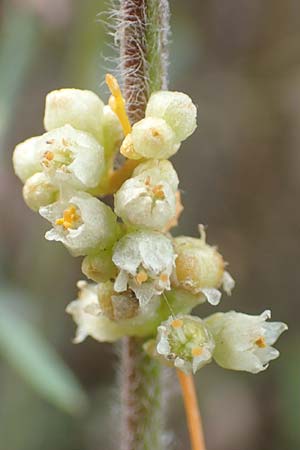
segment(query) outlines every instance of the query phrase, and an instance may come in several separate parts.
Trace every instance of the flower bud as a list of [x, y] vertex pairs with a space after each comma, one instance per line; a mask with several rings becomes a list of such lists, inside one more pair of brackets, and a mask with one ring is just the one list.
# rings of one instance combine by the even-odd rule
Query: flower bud
[[106, 249], [101, 251], [95, 255], [91, 255], [87, 256], [83, 259], [82, 266], [82, 271], [84, 275], [88, 278], [96, 282], [105, 282], [113, 278], [117, 275], [117, 270], [116, 266], [112, 262], [112, 249]]
[[96, 254], [101, 250], [112, 246], [118, 235], [118, 225], [116, 221], [116, 216], [110, 208], [98, 199], [84, 192], [77, 192], [68, 200], [61, 200], [45, 207], [40, 208], [40, 215], [52, 223], [53, 227], [45, 236], [47, 240], [61, 241], [67, 247], [73, 256]]
[[123, 294], [114, 293], [113, 284], [111, 281], [104, 283], [100, 283], [98, 286], [98, 295], [100, 307], [104, 315], [106, 315], [109, 319], [117, 321], [125, 320], [130, 319], [138, 315], [139, 311], [139, 303], [133, 292], [128, 290]]
[[133, 173], [133, 177], [138, 176], [143, 176], [145, 181], [149, 176], [152, 183], [158, 184], [163, 181], [168, 183], [174, 192], [176, 192], [178, 188], [179, 180], [176, 172], [171, 162], [167, 160], [151, 159], [147, 161], [140, 164], [134, 169]]
[[148, 102], [145, 114], [146, 118], [151, 117], [160, 118], [164, 119], [173, 130], [176, 136], [176, 141], [180, 142], [184, 140], [188, 137], [195, 131], [197, 124], [196, 125], [197, 110], [190, 97], [184, 93], [168, 91], [159, 91], [152, 94]]
[[275, 359], [279, 356], [279, 352], [272, 346], [277, 340], [283, 331], [287, 330], [287, 325], [281, 322], [266, 322], [271, 316], [271, 311], [266, 311], [258, 316], [253, 316], [233, 311], [226, 313], [216, 313], [206, 319], [205, 322], [213, 335], [216, 343], [216, 347], [213, 356], [216, 362], [221, 366], [228, 369], [247, 371], [253, 373], [257, 373], [267, 368], [271, 360]]
[[13, 162], [14, 170], [16, 174], [20, 179], [24, 183], [29, 178], [36, 173], [42, 171], [42, 167], [40, 161], [43, 153], [39, 144], [40, 137], [32, 137], [17, 145], [14, 150], [13, 157]]
[[216, 248], [207, 244], [205, 235], [204, 228], [200, 227], [201, 236], [200, 239], [183, 236], [178, 237], [174, 239], [174, 245], [177, 256], [176, 261], [176, 267], [173, 276], [173, 280], [174, 284], [182, 287], [195, 294], [202, 292], [206, 297], [209, 303], [215, 305], [219, 303], [221, 294], [217, 289], [223, 285], [228, 295], [235, 284], [229, 273], [224, 271], [225, 265], [222, 255], [218, 252]]
[[198, 317], [187, 315], [179, 315], [175, 318], [171, 316], [167, 321], [162, 323], [158, 328], [157, 345], [157, 353], [165, 357], [167, 361], [172, 362], [174, 366], [188, 374], [192, 372], [194, 373], [202, 367], [211, 361], [213, 351], [215, 346], [213, 338], [210, 332], [202, 320]]
[[48, 205], [56, 201], [58, 196], [58, 191], [57, 187], [52, 184], [46, 175], [42, 172], [38, 172], [27, 179], [24, 185], [23, 190], [23, 195], [26, 205], [34, 211], [38, 211], [40, 207]]
[[103, 103], [99, 97], [94, 93], [88, 90], [72, 89], [61, 89], [50, 92], [46, 97], [46, 100], [44, 122], [45, 129], [48, 131], [62, 127], [68, 124], [76, 129], [90, 133], [100, 141], [102, 136], [101, 129], [101, 123], [103, 115]]
[[162, 181], [156, 184], [156, 180], [147, 175], [147, 176], [142, 175], [128, 179], [121, 187], [115, 195], [115, 213], [122, 218], [125, 223], [135, 226], [149, 228], [157, 230], [161, 230], [175, 215], [176, 211], [176, 201], [175, 194], [167, 182]]
[[114, 285], [115, 292], [123, 292], [130, 288], [135, 294], [139, 301], [142, 308], [146, 306], [154, 296], [161, 294], [166, 289], [170, 289], [170, 275], [174, 266], [175, 256], [171, 240], [166, 236], [160, 233], [153, 231], [137, 231], [126, 235], [116, 244], [113, 253], [113, 262], [120, 269]]
[[93, 136], [85, 132], [76, 130], [71, 125], [66, 125], [61, 128], [55, 129], [44, 134], [40, 139], [39, 145], [41, 146], [43, 153], [41, 161], [45, 172], [57, 183], [61, 183], [68, 184], [76, 189], [85, 190], [96, 187], [99, 183], [105, 171], [104, 152], [102, 147]]
[[173, 131], [166, 121], [160, 118], [148, 117], [134, 124], [131, 134], [132, 144], [135, 153], [144, 158], [166, 159], [176, 153], [180, 146], [177, 141]]

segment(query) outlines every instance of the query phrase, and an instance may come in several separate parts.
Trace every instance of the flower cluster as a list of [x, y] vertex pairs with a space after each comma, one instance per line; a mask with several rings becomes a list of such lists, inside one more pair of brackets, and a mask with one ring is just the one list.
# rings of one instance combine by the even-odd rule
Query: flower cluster
[[[82, 272], [90, 281], [78, 281], [79, 295], [67, 308], [77, 325], [76, 342], [82, 342], [88, 335], [99, 341], [113, 342], [124, 336], [137, 336], [145, 339], [145, 351], [165, 363], [187, 372], [195, 372], [213, 359], [222, 367], [255, 373], [265, 369], [270, 361], [280, 354], [272, 346], [286, 327], [285, 323], [265, 321], [270, 318], [269, 310], [257, 317], [235, 312], [217, 313], [203, 320], [190, 314], [193, 308], [206, 301], [213, 305], [220, 303], [222, 288], [229, 296], [234, 286], [234, 280], [226, 270], [226, 263], [217, 248], [207, 243], [204, 227], [199, 227], [200, 237], [172, 236], [169, 230], [176, 225], [182, 209], [177, 174], [169, 158], [179, 150], [181, 143], [196, 130], [196, 108], [189, 96], [180, 92], [159, 91], [152, 94], [147, 105], [144, 118], [131, 126], [126, 113], [126, 105], [116, 80], [109, 74], [106, 79], [112, 94], [106, 106], [93, 92], [76, 89], [61, 89], [47, 94], [44, 120], [45, 134], [27, 140], [16, 147], [12, 158], [16, 174], [24, 184], [23, 195], [27, 205], [51, 223], [52, 227], [45, 235], [46, 239], [62, 242], [73, 256], [83, 256]], [[98, 198], [114, 193], [114, 209]], [[115, 169], [116, 157], [119, 152], [126, 158], [124, 165]]]

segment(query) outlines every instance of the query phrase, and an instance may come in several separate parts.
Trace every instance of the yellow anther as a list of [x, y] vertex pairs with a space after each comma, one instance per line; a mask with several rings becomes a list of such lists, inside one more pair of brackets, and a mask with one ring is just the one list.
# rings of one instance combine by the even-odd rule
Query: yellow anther
[[203, 354], [203, 349], [200, 347], [196, 347], [192, 349], [192, 356], [195, 357], [201, 356], [202, 352]]
[[152, 191], [156, 199], [160, 199], [161, 200], [165, 199], [165, 195], [163, 190], [163, 186], [160, 184], [161, 185], [157, 185], [153, 187]]
[[129, 119], [126, 112], [125, 101], [122, 95], [120, 88], [116, 79], [112, 74], [106, 74], [106, 83], [112, 94], [109, 100], [109, 105], [118, 117], [123, 129], [125, 136], [131, 132], [131, 127]]
[[50, 151], [46, 151], [44, 154], [44, 158], [49, 161], [53, 160], [54, 158], [54, 153]]
[[145, 185], [148, 186], [151, 184], [151, 180], [150, 176], [147, 176], [144, 182]]
[[136, 276], [135, 278], [137, 283], [140, 285], [144, 282], [147, 281], [148, 277], [147, 273], [145, 271], [141, 270]]
[[63, 217], [56, 220], [56, 225], [61, 225], [66, 229], [72, 228], [77, 220], [80, 218], [75, 207], [73, 206], [68, 207], [63, 213]]
[[176, 329], [182, 328], [183, 325], [183, 321], [180, 319], [175, 319], [171, 322], [171, 326]]
[[255, 342], [256, 345], [260, 348], [266, 348], [267, 346], [264, 336], [263, 338], [262, 336], [258, 338]]
[[167, 282], [169, 278], [167, 274], [164, 273], [159, 276], [161, 277], [159, 277], [162, 282], [165, 283]]

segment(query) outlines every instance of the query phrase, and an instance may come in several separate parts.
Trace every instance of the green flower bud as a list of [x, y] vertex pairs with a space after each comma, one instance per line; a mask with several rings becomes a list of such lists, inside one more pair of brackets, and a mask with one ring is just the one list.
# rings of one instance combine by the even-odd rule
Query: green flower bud
[[126, 224], [158, 230], [162, 230], [171, 219], [175, 216], [176, 210], [176, 201], [175, 194], [170, 186], [167, 182], [162, 181], [156, 184], [156, 180], [149, 175], [145, 176], [142, 173], [140, 176], [134, 177], [127, 180], [121, 187], [114, 197], [115, 203], [115, 211], [117, 215], [121, 217]]
[[61, 128], [55, 129], [44, 134], [40, 139], [39, 144], [43, 151], [41, 162], [44, 170], [48, 176], [52, 178], [55, 183], [64, 184], [68, 184], [73, 187], [80, 190], [86, 190], [97, 186], [105, 172], [104, 152], [102, 146], [90, 134], [74, 129], [71, 125], [66, 125]]
[[168, 91], [159, 91], [152, 94], [148, 102], [146, 110], [146, 117], [163, 118], [173, 130], [176, 136], [177, 142], [181, 142], [191, 135], [195, 131], [197, 124], [196, 125], [197, 110], [190, 97], [184, 93]]
[[41, 159], [43, 154], [43, 152], [39, 144], [40, 137], [32, 137], [17, 145], [14, 150], [13, 157], [13, 162], [14, 170], [16, 174], [20, 179], [24, 183], [29, 178], [36, 173], [42, 171]]
[[253, 316], [233, 311], [226, 313], [216, 313], [206, 319], [205, 323], [213, 335], [216, 343], [216, 347], [213, 356], [216, 362], [221, 366], [228, 369], [237, 370], [241, 370], [253, 373], [257, 373], [267, 368], [271, 360], [275, 359], [279, 356], [279, 352], [272, 346], [277, 340], [283, 331], [287, 330], [287, 325], [281, 322], [266, 322], [271, 316], [271, 312], [267, 310], [258, 316]]
[[73, 256], [93, 254], [97, 254], [99, 250], [111, 247], [117, 238], [118, 234], [118, 228], [117, 219], [111, 208], [96, 198], [84, 192], [77, 192], [68, 200], [61, 200], [45, 207], [40, 208], [40, 215], [52, 223], [53, 227], [45, 236], [47, 240], [60, 241], [65, 245]]
[[170, 290], [170, 275], [174, 266], [175, 256], [171, 240], [166, 236], [160, 233], [153, 231], [138, 231], [126, 235], [116, 244], [113, 253], [113, 262], [120, 269], [114, 285], [115, 292], [123, 292], [130, 288], [135, 294], [139, 301], [142, 308], [146, 306], [154, 296], [161, 294], [165, 289]]
[[134, 124], [131, 134], [132, 143], [134, 151], [141, 157], [149, 159], [151, 158], [160, 159], [166, 159], [176, 153], [180, 146], [176, 140], [175, 134], [172, 129], [167, 123], [166, 121], [160, 118], [148, 117]]
[[82, 266], [82, 272], [90, 279], [96, 282], [105, 282], [111, 279], [116, 277], [117, 273], [117, 269], [112, 260], [112, 249], [106, 249], [101, 251], [95, 255], [91, 255], [87, 256], [83, 259]]
[[216, 247], [211, 246], [206, 243], [206, 238], [204, 228], [200, 227], [201, 236], [200, 239], [183, 236], [178, 237], [174, 239], [174, 247], [177, 255], [176, 262], [176, 267], [173, 276], [173, 284], [182, 287], [195, 294], [202, 293], [206, 296], [209, 303], [215, 305], [219, 303], [222, 294], [217, 289], [223, 285], [225, 291], [229, 294], [234, 286], [234, 282], [229, 273], [225, 271], [225, 263], [221, 254], [217, 251]]
[[59, 193], [58, 188], [52, 184], [48, 177], [42, 172], [38, 172], [27, 179], [23, 188], [23, 195], [25, 202], [29, 208], [35, 211], [38, 211], [40, 207], [48, 205], [56, 201]]
[[158, 327], [157, 346], [157, 353], [163, 356], [177, 368], [187, 373], [196, 373], [196, 371], [211, 361], [213, 351], [215, 346], [213, 338], [210, 332], [201, 319], [194, 316], [184, 315], [180, 315], [175, 318], [171, 317], [165, 322]]
[[103, 103], [99, 97], [94, 93], [88, 90], [72, 89], [61, 89], [50, 92], [46, 97], [46, 100], [44, 122], [45, 129], [48, 131], [62, 127], [68, 124], [77, 129], [83, 131], [90, 133], [99, 140], [101, 141], [102, 136], [101, 129], [101, 123], [103, 115]]
[[176, 172], [171, 162], [167, 160], [151, 159], [138, 165], [135, 169], [133, 173], [133, 177], [138, 176], [143, 176], [143, 178], [146, 182], [148, 176], [152, 184], [158, 184], [162, 182], [167, 182], [175, 193], [178, 188], [179, 180]]

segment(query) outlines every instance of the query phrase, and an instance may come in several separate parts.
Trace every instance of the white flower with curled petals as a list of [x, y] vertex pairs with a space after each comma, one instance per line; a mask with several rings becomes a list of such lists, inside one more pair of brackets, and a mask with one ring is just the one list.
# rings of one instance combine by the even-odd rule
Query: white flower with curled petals
[[118, 225], [116, 221], [116, 217], [111, 208], [96, 198], [84, 192], [75, 192], [68, 200], [63, 199], [45, 207], [40, 208], [39, 212], [42, 216], [52, 223], [53, 228], [45, 234], [46, 240], [60, 241], [65, 245], [73, 256], [92, 254], [96, 254], [99, 250], [112, 246], [117, 237], [118, 231]]
[[125, 223], [135, 226], [148, 228], [156, 230], [162, 230], [166, 225], [176, 214], [176, 199], [175, 194], [170, 186], [167, 182], [162, 181], [157, 184], [150, 175], [144, 176], [144, 174], [128, 179], [121, 187], [114, 197], [115, 203], [115, 213], [122, 218]]
[[225, 313], [216, 313], [206, 319], [205, 323], [212, 333], [216, 343], [216, 347], [213, 356], [216, 362], [221, 366], [228, 369], [247, 371], [253, 373], [257, 373], [264, 370], [268, 367], [270, 361], [279, 357], [279, 351], [272, 346], [277, 340], [280, 335], [287, 329], [287, 325], [281, 322], [266, 322], [271, 316], [271, 312], [268, 310], [258, 316], [254, 316], [233, 311]]
[[116, 279], [114, 287], [116, 292], [121, 292], [125, 291], [129, 288], [134, 292], [140, 303], [141, 308], [147, 305], [153, 297], [160, 294], [166, 289], [170, 290], [170, 275], [174, 267], [175, 255], [171, 240], [166, 236], [158, 232], [152, 231], [137, 231], [126, 235], [116, 244], [113, 253], [113, 262], [119, 268], [119, 273]]
[[84, 131], [90, 133], [101, 142], [102, 134], [101, 125], [104, 105], [101, 99], [92, 91], [68, 88], [51, 91], [46, 97], [44, 121], [44, 126], [47, 131], [62, 127], [67, 124], [78, 130]]
[[179, 315], [175, 317], [170, 317], [167, 321], [162, 323], [158, 328], [157, 343], [157, 353], [165, 357], [168, 362], [172, 362], [175, 367], [187, 373], [195, 372], [211, 361], [213, 351], [215, 346], [213, 337], [203, 321], [198, 317], [187, 315]]
[[96, 140], [93, 136], [85, 132], [76, 130], [71, 125], [66, 125], [61, 128], [55, 129], [46, 133], [40, 138], [39, 145], [43, 151], [41, 162], [44, 172], [58, 184], [68, 184], [76, 189], [83, 190], [96, 187], [99, 183], [105, 171], [104, 153], [103, 148]]
[[184, 93], [168, 91], [157, 91], [151, 95], [146, 108], [146, 118], [151, 117], [161, 118], [165, 120], [175, 133], [177, 142], [181, 142], [191, 135], [195, 131], [196, 127], [197, 110], [190, 97]]
[[163, 181], [168, 183], [174, 192], [176, 192], [178, 188], [179, 181], [178, 176], [171, 162], [167, 160], [150, 159], [145, 162], [141, 163], [134, 169], [132, 177], [143, 176], [146, 181], [149, 176], [153, 184], [158, 184]]

